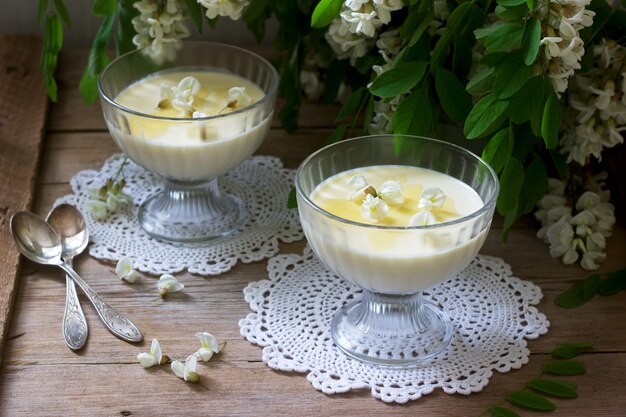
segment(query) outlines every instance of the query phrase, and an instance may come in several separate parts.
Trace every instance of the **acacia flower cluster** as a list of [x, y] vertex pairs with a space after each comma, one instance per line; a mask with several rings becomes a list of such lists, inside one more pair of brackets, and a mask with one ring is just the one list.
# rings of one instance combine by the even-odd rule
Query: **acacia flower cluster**
[[206, 14], [207, 18], [212, 19], [216, 18], [218, 16], [225, 16], [229, 17], [233, 20], [238, 20], [241, 18], [243, 10], [250, 2], [249, 0], [197, 0], [198, 3], [206, 8]]
[[133, 26], [137, 34], [133, 38], [133, 43], [139, 48], [145, 48], [146, 53], [156, 60], [169, 59], [170, 58], [164, 48], [164, 44], [177, 44], [184, 38], [188, 37], [190, 33], [185, 23], [185, 18], [182, 7], [178, 0], [166, 0], [162, 2], [155, 0], [142, 0], [134, 3], [134, 7], [139, 11], [139, 15], [132, 19]]
[[373, 45], [379, 29], [391, 21], [391, 13], [404, 7], [403, 0], [346, 0], [338, 17], [334, 19], [325, 35], [326, 39], [340, 59], [350, 58], [353, 63], [356, 58], [364, 56]]
[[[87, 192], [90, 198], [84, 203], [85, 209], [91, 213], [92, 217], [96, 220], [104, 220], [111, 214], [115, 212], [122, 206], [132, 202], [132, 197], [122, 191], [126, 184], [123, 178], [117, 181], [114, 179], [118, 176], [117, 174], [112, 178], [107, 180], [103, 186], [92, 186], [87, 188]], [[120, 170], [124, 167], [122, 166]]]
[[[563, 263], [572, 264], [580, 260], [581, 267], [587, 270], [596, 270], [605, 259], [606, 238], [610, 236], [615, 222], [614, 207], [609, 201], [610, 193], [605, 187], [603, 180], [608, 176], [605, 172], [588, 179], [583, 186], [584, 190], [573, 203], [567, 181], [553, 178], [549, 179], [549, 192], [536, 204], [539, 208], [535, 213], [535, 218], [541, 222], [542, 227], [536, 235], [548, 244], [551, 256], [562, 258]], [[574, 182], [582, 183], [579, 178], [573, 177]]]
[[581, 68], [580, 61], [585, 52], [584, 43], [580, 36], [579, 30], [592, 25], [595, 12], [585, 9], [592, 0], [540, 0], [535, 11], [541, 21], [542, 37], [540, 43], [543, 47], [543, 52], [541, 56], [541, 60], [546, 72], [552, 83], [557, 96], [568, 88], [568, 79], [573, 75], [575, 71]]
[[591, 156], [595, 157], [599, 162], [603, 148], [610, 148], [623, 142], [622, 132], [626, 130], [626, 49], [613, 40], [602, 39], [600, 43], [593, 46], [594, 68], [585, 74], [575, 76], [570, 84], [569, 100], [571, 119], [561, 139], [562, 153], [566, 154], [568, 163], [574, 161], [584, 166]]

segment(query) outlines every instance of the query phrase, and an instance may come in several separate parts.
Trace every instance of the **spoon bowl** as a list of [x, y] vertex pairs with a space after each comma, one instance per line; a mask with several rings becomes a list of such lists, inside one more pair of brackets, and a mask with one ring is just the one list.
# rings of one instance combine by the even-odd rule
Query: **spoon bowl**
[[62, 204], [53, 208], [47, 217], [47, 222], [58, 235], [62, 246], [62, 254], [65, 259], [72, 258], [80, 253], [87, 247], [89, 240], [89, 236], [85, 220], [81, 212], [76, 208], [69, 204]]
[[46, 223], [42, 218], [32, 213], [22, 211], [14, 214], [11, 219], [10, 226], [11, 232], [21, 254], [27, 258], [37, 263], [48, 265], [60, 265], [63, 263], [61, 258], [63, 249], [60, 238], [51, 226]]

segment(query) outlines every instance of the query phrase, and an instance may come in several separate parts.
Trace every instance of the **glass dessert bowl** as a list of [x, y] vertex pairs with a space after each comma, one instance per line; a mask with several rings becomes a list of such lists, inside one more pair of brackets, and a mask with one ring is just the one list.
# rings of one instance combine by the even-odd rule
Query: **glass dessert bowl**
[[252, 52], [233, 46], [207, 42], [186, 42], [181, 45], [164, 45], [163, 53], [156, 57], [141, 50], [132, 51], [117, 58], [106, 67], [99, 80], [99, 90], [105, 121], [114, 140], [132, 161], [163, 179], [164, 190], [147, 198], [140, 207], [138, 219], [143, 229], [152, 236], [167, 241], [186, 243], [205, 243], [229, 236], [243, 226], [246, 211], [241, 199], [219, 189], [218, 178], [235, 168], [257, 150], [266, 136], [274, 110], [279, 75], [270, 63]]
[[331, 334], [336, 345], [348, 355], [365, 362], [380, 365], [403, 367], [422, 363], [443, 351], [452, 340], [453, 330], [449, 316], [438, 307], [422, 298], [422, 291], [452, 277], [470, 263], [484, 243], [489, 230], [499, 189], [498, 178], [494, 171], [476, 155], [455, 145], [432, 139], [403, 135], [378, 135], [351, 139], [327, 146], [313, 154], [300, 165], [295, 178], [299, 214], [305, 235], [313, 251], [335, 274], [363, 289], [362, 298], [347, 303], [335, 313], [331, 326]]

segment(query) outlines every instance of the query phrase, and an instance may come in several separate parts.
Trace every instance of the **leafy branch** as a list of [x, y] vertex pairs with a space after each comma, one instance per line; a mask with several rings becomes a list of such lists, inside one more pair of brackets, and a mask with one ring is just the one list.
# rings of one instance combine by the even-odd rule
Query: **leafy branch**
[[478, 417], [490, 416], [495, 417], [519, 417], [518, 413], [504, 406], [505, 402], [517, 407], [538, 411], [553, 411], [557, 406], [552, 401], [544, 397], [544, 395], [564, 399], [578, 398], [577, 385], [565, 380], [551, 378], [547, 379], [543, 375], [560, 376], [567, 376], [580, 375], [586, 371], [583, 362], [571, 360], [584, 352], [592, 349], [593, 345], [588, 342], [572, 342], [560, 345], [552, 351], [551, 355], [559, 360], [546, 362], [540, 375], [527, 382], [523, 389], [517, 390], [507, 395], [506, 398], [482, 412]]
[[590, 275], [585, 279], [577, 282], [571, 287], [556, 297], [555, 302], [558, 306], [565, 308], [573, 308], [581, 306], [591, 300], [595, 295], [599, 294], [605, 296], [613, 295], [621, 291], [626, 291], [626, 268], [607, 273], [605, 278], [602, 278], [600, 274], [594, 274]]

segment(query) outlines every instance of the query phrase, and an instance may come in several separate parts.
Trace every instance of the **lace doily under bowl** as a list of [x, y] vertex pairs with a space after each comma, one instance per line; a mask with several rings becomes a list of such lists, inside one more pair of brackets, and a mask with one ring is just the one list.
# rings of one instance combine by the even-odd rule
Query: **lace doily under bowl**
[[184, 270], [201, 275], [217, 275], [227, 272], [239, 261], [246, 263], [262, 260], [273, 256], [279, 251], [279, 242], [294, 242], [303, 238], [297, 210], [287, 208], [288, 196], [293, 184], [294, 171], [283, 167], [282, 163], [277, 157], [255, 156], [243, 162], [240, 166], [219, 179], [224, 190], [241, 198], [247, 210], [247, 216], [243, 229], [228, 238], [206, 246], [193, 246], [163, 242], [150, 237], [140, 226], [137, 220], [138, 208], [144, 200], [162, 188], [162, 183], [157, 176], [129, 161], [124, 168], [126, 184], [124, 191], [133, 198], [133, 203], [122, 206], [104, 220], [95, 220], [89, 211], [84, 209], [85, 202], [90, 199], [88, 188], [95, 185], [101, 186], [117, 172], [125, 157], [121, 153], [108, 159], [99, 171], [87, 170], [79, 172], [70, 181], [73, 193], [59, 199], [53, 204], [69, 203], [80, 209], [85, 216], [90, 236], [89, 254], [97, 259], [116, 261], [127, 255], [133, 259], [136, 269], [149, 274], [177, 273]]
[[424, 292], [424, 297], [440, 307], [449, 314], [454, 326], [454, 335], [450, 346], [430, 362], [414, 367], [399, 369], [372, 366], [350, 358], [342, 353], [333, 343], [330, 333], [330, 323], [336, 310], [349, 301], [360, 296], [360, 290], [336, 276], [323, 265], [307, 246], [303, 255], [278, 255], [268, 262], [269, 279], [251, 283], [244, 289], [244, 296], [253, 312], [239, 322], [240, 332], [249, 342], [263, 347], [262, 360], [271, 368], [283, 371], [307, 373], [307, 378], [315, 388], [327, 394], [341, 393], [352, 390], [369, 388], [373, 396], [387, 402], [403, 403], [420, 398], [438, 388], [449, 394], [467, 394], [480, 391], [487, 385], [494, 370], [503, 373], [519, 368], [528, 362], [530, 353], [526, 340], [534, 339], [547, 332], [549, 323], [545, 315], [539, 312], [535, 306], [542, 297], [540, 287], [512, 276], [510, 266], [500, 259], [479, 254], [468, 267], [453, 278]]

